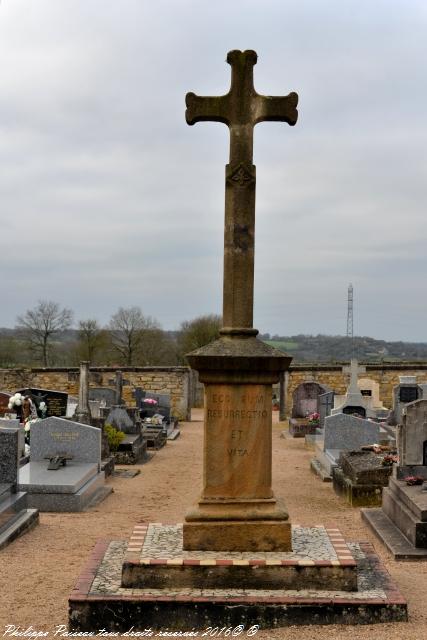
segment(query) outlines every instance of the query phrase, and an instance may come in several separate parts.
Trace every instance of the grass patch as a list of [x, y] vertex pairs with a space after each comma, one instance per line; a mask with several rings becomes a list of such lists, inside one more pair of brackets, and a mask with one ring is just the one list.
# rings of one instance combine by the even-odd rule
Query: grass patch
[[299, 345], [297, 342], [293, 341], [284, 341], [268, 340], [264, 340], [267, 344], [273, 347], [283, 351], [291, 350], [295, 350], [298, 349]]

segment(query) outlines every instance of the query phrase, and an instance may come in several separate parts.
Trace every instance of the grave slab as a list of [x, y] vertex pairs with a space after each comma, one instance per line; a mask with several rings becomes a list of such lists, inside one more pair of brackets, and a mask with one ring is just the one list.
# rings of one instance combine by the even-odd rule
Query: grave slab
[[392, 466], [383, 466], [383, 459], [385, 454], [376, 454], [371, 451], [355, 451], [353, 452], [342, 452], [339, 459], [339, 466], [333, 469], [332, 473], [334, 490], [340, 495], [344, 496], [351, 506], [380, 506], [382, 501], [383, 487], [386, 487], [392, 472]]
[[98, 465], [91, 463], [82, 463], [75, 465], [70, 462], [56, 471], [48, 470], [47, 465], [47, 461], [42, 462], [30, 462], [19, 469], [19, 488], [30, 493], [63, 493], [70, 494], [78, 492], [83, 486], [98, 474]]
[[[99, 501], [111, 493], [112, 488], [105, 484], [105, 473], [100, 471], [101, 457], [101, 429], [56, 417], [51, 417], [34, 424], [31, 433], [31, 458], [29, 463], [21, 467], [19, 475], [19, 486], [28, 493], [28, 506], [37, 508], [41, 511], [82, 511], [95, 501]], [[55, 470], [48, 470], [49, 458], [60, 454], [67, 456], [66, 464]]]

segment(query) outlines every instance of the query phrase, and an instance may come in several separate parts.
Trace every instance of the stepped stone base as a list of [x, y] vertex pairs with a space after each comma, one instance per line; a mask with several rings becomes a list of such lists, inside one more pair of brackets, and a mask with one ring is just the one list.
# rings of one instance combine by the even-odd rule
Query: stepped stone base
[[[98, 543], [87, 566], [81, 575], [69, 599], [69, 631], [99, 631], [99, 619], [104, 627], [116, 632], [139, 631], [149, 628], [153, 630], [186, 631], [190, 629], [205, 629], [209, 626], [232, 627], [243, 625], [247, 632], [251, 625], [260, 625], [264, 628], [270, 628], [306, 624], [369, 624], [383, 622], [407, 621], [407, 605], [397, 588], [373, 551], [371, 545], [364, 543], [349, 543], [348, 546], [357, 564], [358, 591], [330, 590], [327, 583], [321, 589], [297, 589], [252, 588], [182, 587], [158, 589], [153, 587], [145, 588], [121, 587], [122, 571], [126, 555], [131, 545], [123, 541], [103, 541]], [[207, 575], [213, 565], [207, 564]]]
[[356, 563], [340, 532], [336, 529], [292, 527], [292, 552], [250, 551], [191, 551], [183, 549], [183, 525], [168, 525], [152, 524], [147, 525], [137, 525], [130, 540], [122, 568], [122, 586], [128, 588], [207, 588], [256, 589], [260, 588], [275, 589], [318, 589], [327, 584], [331, 588], [347, 591], [357, 591], [357, 578]]

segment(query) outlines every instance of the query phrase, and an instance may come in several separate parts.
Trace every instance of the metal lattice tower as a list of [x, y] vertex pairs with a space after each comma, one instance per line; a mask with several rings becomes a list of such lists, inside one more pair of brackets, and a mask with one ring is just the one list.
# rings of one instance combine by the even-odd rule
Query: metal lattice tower
[[347, 324], [347, 336], [353, 343], [353, 287], [350, 282], [348, 289], [348, 301]]

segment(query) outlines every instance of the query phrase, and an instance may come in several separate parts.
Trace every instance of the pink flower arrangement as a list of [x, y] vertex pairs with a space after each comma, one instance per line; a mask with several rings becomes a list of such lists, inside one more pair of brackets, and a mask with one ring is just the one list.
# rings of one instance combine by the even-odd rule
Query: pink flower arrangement
[[411, 486], [415, 485], [419, 485], [423, 484], [424, 480], [424, 478], [420, 476], [408, 476], [404, 478], [404, 479], [407, 485]]
[[395, 463], [398, 463], [399, 461], [398, 455], [388, 454], [386, 455], [385, 455], [382, 461], [382, 466], [392, 466], [394, 462]]
[[153, 405], [157, 405], [158, 403], [156, 402], [158, 401], [153, 398], [147, 398], [143, 399], [143, 401], [144, 404]]

